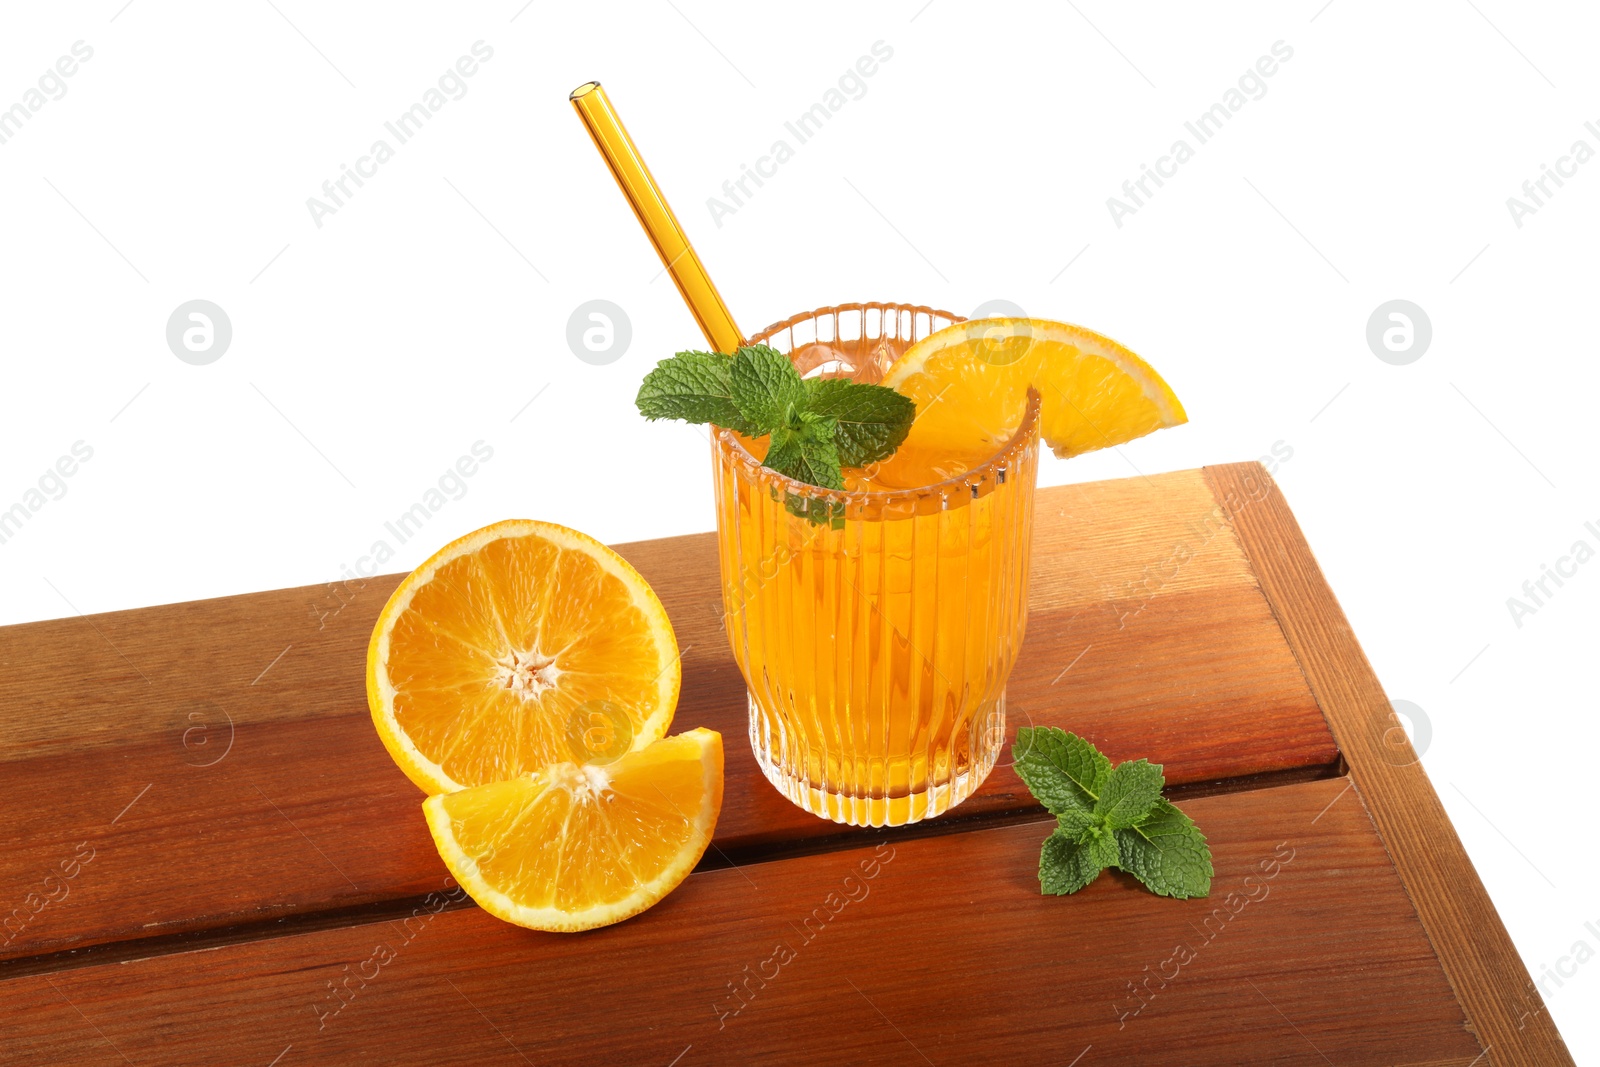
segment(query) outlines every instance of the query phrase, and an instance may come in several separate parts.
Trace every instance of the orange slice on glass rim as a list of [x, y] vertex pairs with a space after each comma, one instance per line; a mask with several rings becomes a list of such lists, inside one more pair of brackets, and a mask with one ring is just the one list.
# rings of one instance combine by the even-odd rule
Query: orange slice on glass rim
[[939, 330], [908, 348], [890, 367], [881, 382], [917, 402], [916, 418], [901, 449], [880, 466], [878, 481], [907, 487], [924, 485], [971, 470], [992, 458], [1022, 424], [1030, 387], [1041, 395], [1041, 439], [1063, 458], [1124, 443], [1158, 430], [1187, 422], [1187, 415], [1173, 390], [1147, 362], [1117, 342], [1082, 327], [1042, 319], [994, 318], [964, 321]]

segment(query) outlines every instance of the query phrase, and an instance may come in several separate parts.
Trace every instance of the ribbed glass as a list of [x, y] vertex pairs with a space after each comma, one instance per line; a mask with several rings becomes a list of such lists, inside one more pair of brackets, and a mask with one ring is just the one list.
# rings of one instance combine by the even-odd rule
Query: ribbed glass
[[[858, 825], [901, 825], [943, 813], [969, 796], [988, 775], [1006, 738], [1004, 687], [1024, 636], [1038, 443], [1038, 397], [1033, 394], [1022, 427], [991, 461], [947, 482], [910, 490], [833, 492], [800, 483], [762, 467], [735, 433], [717, 428], [712, 434], [725, 626], [749, 691], [750, 735], [755, 757], [772, 784], [801, 808], [834, 821]], [[891, 304], [851, 304], [795, 316], [751, 338], [789, 353], [803, 374], [876, 381], [906, 346], [957, 318], [928, 308]], [[812, 522], [826, 502], [838, 517]]]

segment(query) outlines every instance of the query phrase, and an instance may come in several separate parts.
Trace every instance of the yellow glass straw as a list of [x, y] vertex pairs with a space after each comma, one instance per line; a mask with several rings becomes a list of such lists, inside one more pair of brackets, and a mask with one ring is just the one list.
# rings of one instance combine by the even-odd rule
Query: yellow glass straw
[[732, 353], [744, 342], [742, 334], [613, 108], [599, 82], [588, 82], [571, 92], [570, 99], [625, 196], [711, 346], [717, 352]]

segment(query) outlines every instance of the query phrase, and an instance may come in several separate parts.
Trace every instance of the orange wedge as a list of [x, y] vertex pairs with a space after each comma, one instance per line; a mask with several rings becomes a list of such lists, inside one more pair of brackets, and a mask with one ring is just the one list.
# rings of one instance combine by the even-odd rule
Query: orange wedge
[[603, 762], [649, 745], [665, 734], [675, 707], [681, 679], [676, 642], [664, 608], [641, 576], [617, 554], [588, 536], [552, 523], [507, 519], [447, 544], [400, 583], [378, 619], [368, 649], [367, 694], [375, 726], [391, 756], [412, 781], [430, 795], [517, 778], [566, 761]]
[[559, 763], [529, 775], [429, 798], [422, 806], [439, 852], [455, 879], [480, 906], [502, 920], [541, 931], [577, 931], [619, 922], [654, 905], [688, 876], [711, 841], [723, 794], [723, 754], [720, 734], [703, 728], [655, 742], [606, 765]]
[[1009, 440], [1023, 420], [1030, 387], [1041, 396], [1041, 437], [1061, 458], [1132, 441], [1155, 430], [1187, 422], [1187, 416], [1175, 393], [1147, 362], [1118, 343], [1081, 327], [1041, 319], [995, 318], [956, 323], [915, 343], [890, 368], [881, 382], [916, 401], [918, 411], [910, 433], [898, 452], [887, 460], [875, 477], [915, 487], [959, 474], [987, 461]]

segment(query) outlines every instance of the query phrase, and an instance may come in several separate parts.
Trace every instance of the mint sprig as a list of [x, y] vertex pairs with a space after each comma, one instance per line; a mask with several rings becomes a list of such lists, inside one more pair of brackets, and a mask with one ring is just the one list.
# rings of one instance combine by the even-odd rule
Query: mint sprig
[[[764, 467], [807, 484], [830, 490], [843, 490], [842, 467], [857, 467], [887, 458], [904, 441], [915, 415], [915, 402], [889, 388], [843, 378], [802, 380], [788, 357], [767, 345], [741, 346], [733, 355], [695, 351], [683, 352], [658, 363], [642, 382], [635, 404], [646, 419], [680, 419], [693, 423], [712, 423], [751, 437], [770, 436]], [[802, 507], [796, 514], [809, 514], [813, 509]]]
[[1037, 800], [1059, 820], [1042, 847], [1038, 872], [1043, 894], [1070, 894], [1093, 882], [1105, 868], [1115, 867], [1132, 875], [1158, 895], [1179, 898], [1206, 897], [1214, 871], [1205, 837], [1189, 817], [1162, 797], [1162, 767], [1141, 759], [1115, 765], [1090, 742], [1055, 727], [1020, 728], [1013, 748], [1014, 768]]
[[843, 466], [859, 467], [885, 458], [892, 454], [905, 439], [917, 410], [914, 401], [887, 387], [857, 383], [847, 378], [805, 380], [804, 410], [832, 420], [834, 440]]

